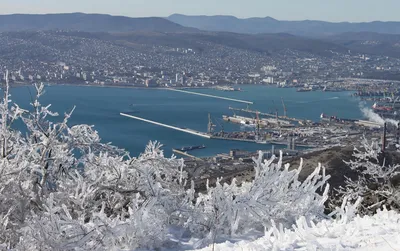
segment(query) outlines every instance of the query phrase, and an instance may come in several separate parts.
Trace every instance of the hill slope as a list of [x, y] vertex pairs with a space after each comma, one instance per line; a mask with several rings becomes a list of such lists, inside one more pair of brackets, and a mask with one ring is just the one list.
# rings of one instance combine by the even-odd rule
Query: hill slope
[[299, 35], [320, 35], [335, 34], [347, 32], [377, 32], [393, 34], [400, 34], [400, 22], [382, 22], [378, 21], [365, 23], [348, 23], [350, 22], [332, 23], [328, 22], [307, 20], [303, 21], [280, 21], [270, 17], [260, 18], [254, 18], [240, 19], [233, 16], [189, 16], [178, 14], [173, 14], [166, 19], [184, 26], [197, 28], [202, 30], [215, 31], [223, 31], [254, 34], [259, 33], [287, 33]]
[[162, 18], [155, 17], [141, 18], [135, 18], [97, 14], [69, 13], [71, 14], [50, 14], [38, 15], [24, 14], [0, 15], [0, 32], [11, 31], [24, 31], [28, 30], [32, 31], [41, 30], [54, 30], [58, 29], [67, 30], [75, 30], [93, 32], [117, 32], [140, 31], [178, 32], [181, 32], [195, 30], [192, 28], [187, 28]]
[[208, 32], [186, 33], [153, 33], [133, 32], [131, 33], [117, 34], [107, 35], [108, 39], [131, 42], [141, 44], [153, 44], [170, 46], [175, 47], [189, 47], [199, 49], [203, 49], [204, 45], [210, 43], [216, 45], [220, 45], [234, 48], [260, 52], [272, 53], [287, 49], [315, 54], [323, 56], [326, 55], [331, 55], [331, 51], [340, 52], [347, 52], [347, 49], [343, 46], [331, 42], [314, 39], [300, 37], [287, 34], [261, 34], [257, 35], [222, 32]]
[[338, 45], [343, 46], [351, 50], [357, 51], [362, 53], [379, 55], [400, 58], [400, 34], [386, 34], [367, 32], [349, 32], [346, 33], [329, 36], [324, 37], [323, 40], [334, 43]]

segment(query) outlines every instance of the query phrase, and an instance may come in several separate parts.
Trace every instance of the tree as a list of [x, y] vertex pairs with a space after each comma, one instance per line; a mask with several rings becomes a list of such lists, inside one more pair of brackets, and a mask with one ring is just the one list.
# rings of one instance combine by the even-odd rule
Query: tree
[[400, 211], [400, 187], [394, 183], [395, 178], [398, 178], [400, 174], [400, 165], [387, 165], [383, 154], [377, 142], [369, 142], [365, 138], [362, 142], [362, 151], [355, 147], [353, 155], [354, 159], [346, 162], [350, 169], [357, 172], [357, 178], [355, 179], [346, 178], [345, 187], [340, 187], [337, 191], [340, 201], [347, 197], [352, 202], [356, 201], [359, 197], [364, 197], [359, 209], [360, 214], [374, 214], [376, 210], [385, 206], [394, 210]]
[[245, 182], [239, 185], [235, 179], [229, 184], [222, 184], [218, 181], [215, 187], [210, 187], [207, 183], [207, 193], [198, 195], [193, 213], [188, 222], [190, 228], [205, 238], [198, 243], [198, 247], [204, 246], [214, 242], [216, 235], [234, 235], [254, 228], [261, 230], [271, 227], [271, 222], [275, 221], [289, 228], [300, 216], [304, 217], [309, 221], [324, 218], [324, 204], [327, 199], [329, 185], [325, 183], [329, 179], [329, 175], [325, 175], [325, 170], [320, 166], [303, 182], [298, 180], [302, 167], [302, 160], [298, 169], [289, 170], [289, 164], [282, 165], [282, 151], [277, 162], [275, 156], [268, 160], [264, 161], [261, 152], [258, 158], [254, 158], [255, 166], [255, 176], [253, 182]]
[[[91, 126], [85, 125], [68, 126], [68, 122], [73, 110], [65, 114], [63, 121], [56, 123], [47, 119], [59, 115], [50, 111], [50, 105], [42, 106], [38, 100], [44, 93], [44, 85], [35, 85], [37, 95], [31, 104], [33, 111], [22, 110], [16, 105], [10, 105], [9, 85], [6, 78], [4, 97], [0, 105], [1, 123], [0, 193], [0, 219], [3, 224], [0, 230], [0, 243], [10, 248], [18, 245], [19, 249], [30, 249], [34, 247], [41, 250], [101, 248], [107, 249], [112, 246], [146, 247], [159, 246], [166, 238], [166, 226], [175, 220], [174, 216], [186, 202], [187, 192], [185, 188], [187, 175], [183, 170], [183, 161], [175, 158], [164, 158], [160, 144], [151, 142], [141, 156], [133, 158], [126, 152], [110, 145], [101, 143], [98, 134]], [[26, 135], [12, 128], [12, 123], [20, 118], [26, 128]], [[137, 233], [125, 236], [133, 231]]]

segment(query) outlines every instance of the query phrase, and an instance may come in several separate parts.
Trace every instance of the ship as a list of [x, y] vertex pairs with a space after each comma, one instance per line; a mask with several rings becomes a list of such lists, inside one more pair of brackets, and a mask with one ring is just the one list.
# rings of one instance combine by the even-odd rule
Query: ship
[[395, 110], [393, 106], [389, 106], [379, 105], [376, 103], [372, 106], [374, 112], [380, 116], [386, 119], [398, 119], [400, 116], [400, 114]]
[[[223, 115], [223, 120], [225, 121], [234, 123], [249, 127], [256, 127], [257, 125], [257, 120], [253, 118], [251, 118], [240, 116], [235, 115], [231, 116]], [[281, 127], [294, 127], [294, 125], [290, 123], [291, 122], [286, 120], [280, 119], [278, 120], [274, 118], [262, 118], [260, 119], [259, 120], [259, 125], [264, 128], [266, 127], [270, 127], [272, 125], [278, 125]]]
[[328, 116], [323, 113], [320, 115], [321, 120], [326, 121], [336, 120], [337, 119], [336, 116]]
[[358, 120], [351, 119], [339, 118], [336, 116], [328, 116], [323, 113], [320, 116], [321, 120], [331, 122], [342, 123], [351, 122], [355, 122]]
[[379, 105], [376, 103], [374, 103], [374, 105], [372, 107], [374, 111], [381, 112], [389, 112], [393, 111], [393, 107], [387, 106], [383, 106]]
[[214, 89], [224, 91], [241, 91], [241, 89], [240, 88], [236, 88], [228, 86], [216, 86], [212, 88]]
[[297, 92], [308, 92], [312, 91], [312, 88], [299, 88], [298, 87]]
[[193, 150], [202, 149], [206, 148], [205, 145], [200, 145], [196, 146], [191, 146], [183, 147], [177, 150], [179, 150], [183, 152], [191, 151]]
[[325, 92], [342, 92], [347, 90], [345, 88], [333, 87], [326, 87], [322, 90]]

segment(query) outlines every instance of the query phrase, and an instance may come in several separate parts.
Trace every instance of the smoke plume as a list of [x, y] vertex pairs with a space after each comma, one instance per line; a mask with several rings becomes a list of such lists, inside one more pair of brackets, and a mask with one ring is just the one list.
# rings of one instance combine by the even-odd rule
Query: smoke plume
[[363, 107], [361, 103], [360, 105], [360, 108], [363, 114], [369, 121], [377, 123], [381, 125], [382, 125], [386, 122], [391, 124], [397, 127], [399, 121], [397, 121], [393, 119], [383, 119], [380, 115], [376, 113], [371, 109], [364, 106]]
[[376, 113], [371, 109], [370, 108], [362, 107], [361, 110], [364, 116], [370, 121], [383, 125], [385, 122], [385, 121], [381, 116]]

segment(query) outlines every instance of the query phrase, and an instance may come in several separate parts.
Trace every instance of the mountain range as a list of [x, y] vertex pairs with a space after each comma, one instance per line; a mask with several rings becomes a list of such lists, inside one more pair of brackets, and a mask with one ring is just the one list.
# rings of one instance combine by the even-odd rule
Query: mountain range
[[94, 36], [100, 39], [117, 40], [127, 44], [151, 44], [202, 49], [205, 43], [211, 43], [236, 48], [271, 53], [284, 49], [290, 49], [322, 55], [329, 55], [330, 51], [343, 52], [350, 50], [368, 54], [374, 54], [400, 58], [400, 22], [343, 23], [332, 23], [317, 21], [279, 21], [269, 17], [265, 18], [258, 18], [240, 19], [230, 16], [187, 16], [176, 14], [166, 18], [155, 17], [141, 18], [135, 18], [97, 14], [69, 13], [71, 14], [48, 14], [38, 15], [24, 14], [0, 15], [0, 32], [9, 32], [51, 30], [80, 31], [79, 37], [86, 32], [85, 36]]
[[0, 32], [13, 31], [26, 31], [49, 30], [71, 30], [91, 32], [120, 32], [143, 31], [168, 32], [185, 32], [194, 31], [197, 29], [184, 27], [180, 25], [163, 18], [157, 17], [133, 18], [121, 16], [114, 16], [102, 14], [66, 13], [68, 14], [22, 14], [0, 15]]
[[296, 35], [311, 36], [321, 36], [330, 35], [348, 32], [373, 32], [393, 34], [400, 34], [400, 22], [383, 22], [379, 21], [359, 23], [342, 22], [338, 23], [311, 20], [297, 21], [281, 21], [270, 17], [260, 18], [252, 18], [242, 19], [232, 16], [190, 16], [178, 14], [174, 14], [166, 18], [169, 20], [183, 26], [195, 28], [202, 30], [213, 31], [222, 31], [251, 34], [264, 33], [288, 33]]
[[135, 31], [168, 32], [197, 32], [202, 31], [229, 32], [247, 34], [274, 33], [286, 33], [295, 35], [310, 36], [317, 37], [335, 35], [343, 33], [377, 33], [400, 34], [400, 22], [382, 22], [378, 21], [366, 23], [351, 23], [347, 22], [335, 23], [320, 21], [280, 21], [270, 17], [240, 19], [233, 16], [189, 16], [178, 14], [174, 14], [166, 18], [156, 17], [135, 18], [102, 14], [66, 13], [62, 14], [22, 14], [0, 15], [0, 32], [11, 31], [21, 31], [54, 30], [58, 29], [65, 30], [73, 30], [89, 32], [131, 32]]

